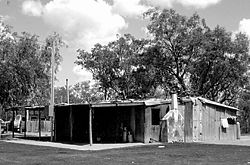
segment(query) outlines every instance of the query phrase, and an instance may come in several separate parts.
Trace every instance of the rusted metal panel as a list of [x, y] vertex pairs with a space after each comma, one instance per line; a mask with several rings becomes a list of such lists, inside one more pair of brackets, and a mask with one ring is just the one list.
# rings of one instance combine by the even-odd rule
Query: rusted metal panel
[[136, 141], [144, 142], [144, 126], [145, 120], [144, 122], [145, 118], [145, 109], [139, 108], [141, 109], [136, 109], [135, 114], [135, 138], [134, 136], [135, 140]]
[[197, 104], [199, 108], [199, 136], [198, 140], [201, 141], [203, 141], [204, 137], [203, 136], [203, 124], [202, 120], [203, 116], [203, 112], [204, 112], [201, 102], [200, 102]]
[[150, 141], [151, 131], [151, 119], [152, 121], [151, 114], [151, 107], [147, 107], [145, 110], [145, 116], [144, 131], [144, 143], [148, 143]]
[[193, 104], [190, 100], [190, 102], [188, 102], [185, 104], [184, 119], [184, 142], [192, 142], [193, 140]]
[[160, 125], [153, 125], [152, 124], [151, 129], [150, 133], [151, 132], [150, 140], [153, 141], [160, 141]]

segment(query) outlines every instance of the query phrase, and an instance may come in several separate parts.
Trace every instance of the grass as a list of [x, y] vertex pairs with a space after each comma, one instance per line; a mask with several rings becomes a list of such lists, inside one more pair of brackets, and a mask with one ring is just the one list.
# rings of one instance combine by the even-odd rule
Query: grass
[[218, 165], [223, 164], [227, 165], [230, 164], [234, 165], [239, 164], [239, 165], [250, 164], [250, 147], [242, 146], [235, 146], [200, 144], [164, 144], [165, 148], [160, 148], [156, 145], [145, 146], [129, 148], [117, 149], [98, 151], [80, 151], [56, 148], [18, 144], [2, 142], [0, 140], [0, 164], [13, 164], [11, 165], [20, 164], [56, 164], [60, 165], [67, 164], [106, 165], [116, 165], [120, 164], [122, 165], [135, 164], [146, 165], [181, 164], [179, 165], [188, 164], [192, 165], [197, 164], [213, 164]]

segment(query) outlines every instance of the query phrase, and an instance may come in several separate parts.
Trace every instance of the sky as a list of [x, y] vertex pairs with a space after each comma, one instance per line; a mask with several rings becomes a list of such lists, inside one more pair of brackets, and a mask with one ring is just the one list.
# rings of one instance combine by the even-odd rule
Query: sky
[[12, 26], [14, 31], [19, 32], [28, 32], [32, 34], [36, 34], [40, 36], [40, 40], [44, 40], [46, 37], [54, 32], [58, 32], [69, 47], [60, 49], [64, 61], [61, 63], [59, 72], [56, 74], [57, 80], [55, 83], [56, 87], [65, 85], [65, 80], [69, 79], [70, 86], [82, 81], [91, 80], [92, 78], [91, 74], [84, 69], [74, 64], [76, 60], [78, 49], [83, 49], [89, 52], [95, 43], [105, 44], [116, 39], [118, 35], [129, 33], [138, 38], [143, 38], [147, 37], [146, 31], [147, 21], [142, 17], [142, 13], [153, 7], [165, 8], [168, 9], [172, 8], [182, 15], [190, 16], [195, 12], [199, 14], [201, 18], [205, 18], [206, 22], [212, 28], [219, 25], [234, 33], [240, 31], [245, 33], [250, 36], [250, 0], [0, 0], [0, 15], [3, 19], [5, 24]]

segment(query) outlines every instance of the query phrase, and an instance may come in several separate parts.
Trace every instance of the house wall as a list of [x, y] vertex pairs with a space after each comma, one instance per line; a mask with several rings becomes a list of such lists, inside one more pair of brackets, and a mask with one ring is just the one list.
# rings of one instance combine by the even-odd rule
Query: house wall
[[[179, 103], [178, 108], [178, 110], [170, 110], [168, 113], [167, 123], [168, 131], [168, 142], [183, 142], [184, 140], [184, 115], [185, 105]], [[177, 120], [175, 119], [175, 115], [177, 115]]]
[[145, 115], [144, 130], [144, 143], [148, 143], [150, 141], [151, 135], [151, 119], [152, 121], [151, 114], [151, 107], [147, 107], [145, 110]]
[[56, 141], [65, 141], [84, 142], [88, 142], [89, 140], [89, 131], [88, 124], [89, 118], [88, 120], [89, 114], [89, 107], [85, 105], [73, 105], [75, 106], [69, 105], [71, 106], [65, 106], [55, 107], [55, 137]]
[[[224, 128], [220, 127], [220, 140], [236, 140], [237, 138], [237, 126], [236, 124], [232, 124], [234, 125], [229, 124], [229, 128]], [[221, 114], [220, 118], [221, 117], [222, 118], [226, 118], [232, 116], [236, 116], [236, 112], [227, 110], [226, 108]]]
[[134, 136], [134, 140], [140, 142], [144, 142], [144, 135], [145, 133], [144, 131], [145, 127], [144, 129], [145, 117], [145, 109], [142, 107], [138, 108], [140, 107], [137, 108], [133, 111], [135, 111], [135, 127]]
[[70, 112], [68, 107], [55, 107], [55, 137], [56, 141], [69, 141], [70, 139], [69, 118], [69, 112]]
[[184, 142], [193, 142], [193, 104], [190, 100], [190, 102], [188, 102], [185, 104], [184, 117]]
[[[72, 112], [71, 116], [70, 113], [68, 114], [69, 122], [65, 124], [67, 124], [69, 128], [69, 138], [70, 142], [71, 140], [75, 142], [89, 142], [89, 106], [87, 105], [76, 105], [72, 106], [71, 104], [71, 106], [67, 108]], [[71, 136], [73, 137], [70, 137]]]
[[[193, 125], [192, 129], [193, 139], [194, 142], [201, 141], [208, 141], [227, 140], [231, 140], [236, 139], [236, 125], [230, 125], [228, 126], [230, 127], [225, 129], [221, 127], [221, 119], [226, 118], [230, 116], [236, 116], [235, 112], [224, 107], [214, 106], [216, 105], [204, 104], [202, 103], [198, 100], [196, 100], [196, 104], [193, 107]], [[187, 124], [189, 120], [189, 116], [185, 116], [185, 123]], [[185, 132], [185, 134], [188, 138], [190, 142], [189, 133]]]
[[[170, 104], [163, 104], [165, 105], [160, 105], [151, 107], [147, 107], [145, 110], [145, 115], [144, 132], [144, 142], [147, 143], [153, 141], [151, 142], [160, 141], [166, 141], [167, 138], [164, 136], [167, 136], [167, 133], [166, 124], [161, 121], [160, 120], [161, 119], [165, 116], [169, 109]], [[159, 111], [159, 119], [159, 123], [154, 125], [152, 122], [152, 111]], [[166, 140], [163, 140], [164, 139]]]
[[[128, 134], [129, 131], [132, 135], [134, 141], [144, 142], [145, 118], [145, 111], [144, 106], [114, 106], [110, 107], [93, 107], [92, 120], [93, 142], [123, 142], [123, 133], [125, 126]], [[55, 132], [56, 141], [64, 141], [85, 142], [89, 142], [89, 105], [71, 105], [69, 106], [61, 106], [55, 108]]]
[[224, 107], [217, 106], [208, 104], [204, 104], [200, 101], [197, 98], [194, 102], [190, 101], [184, 103], [185, 105], [184, 118], [184, 141], [187, 142], [211, 141], [224, 140], [235, 140], [236, 138], [236, 133], [237, 129], [236, 124], [232, 125], [229, 124], [229, 128], [224, 129], [221, 125], [221, 119], [226, 118], [232, 116], [236, 116], [236, 112], [231, 110]]

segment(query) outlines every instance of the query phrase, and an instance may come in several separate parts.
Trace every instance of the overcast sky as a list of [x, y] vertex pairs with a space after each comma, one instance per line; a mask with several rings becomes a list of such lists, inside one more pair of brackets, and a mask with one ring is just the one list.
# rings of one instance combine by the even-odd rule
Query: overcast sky
[[80, 48], [89, 51], [95, 43], [105, 44], [116, 39], [116, 34], [130, 33], [138, 38], [146, 37], [145, 31], [146, 21], [142, 19], [141, 14], [151, 7], [172, 8], [183, 15], [189, 16], [196, 12], [202, 17], [206, 19], [207, 24], [211, 27], [218, 25], [225, 27], [229, 31], [235, 32], [239, 31], [246, 32], [250, 37], [250, 0], [0, 0], [0, 14], [4, 19], [5, 23], [13, 26], [13, 31], [21, 32], [25, 31], [30, 33], [39, 35], [41, 40], [45, 38], [50, 34], [55, 31], [59, 33], [67, 43], [69, 47], [61, 50], [63, 60], [60, 71], [57, 75], [58, 80], [56, 83], [57, 87], [65, 84], [65, 78], [69, 79], [70, 84], [74, 84], [77, 82], [91, 79], [91, 74], [74, 65], [77, 55], [76, 50]]

